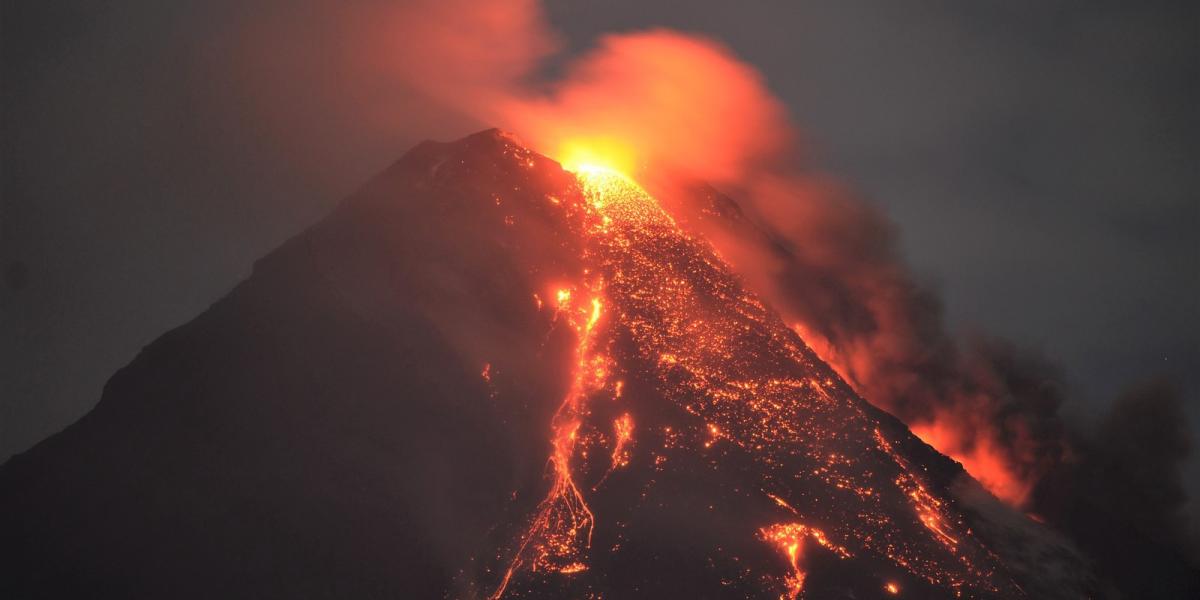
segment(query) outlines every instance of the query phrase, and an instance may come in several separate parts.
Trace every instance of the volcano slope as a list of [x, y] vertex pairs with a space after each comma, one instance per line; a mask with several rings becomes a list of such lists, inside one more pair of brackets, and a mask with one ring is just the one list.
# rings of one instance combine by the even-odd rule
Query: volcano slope
[[594, 169], [572, 173], [494, 130], [448, 144], [422, 143], [323, 220], [256, 263], [252, 276], [199, 317], [158, 339], [112, 377], [93, 412], [0, 468], [0, 539], [5, 553], [0, 591], [6, 597], [892, 598], [1074, 598], [1089, 594], [1086, 568], [1062, 541], [982, 494], [959, 466], [922, 443], [898, 421], [860, 398], [754, 295], [749, 293], [705, 241], [684, 233], [652, 197], [620, 174]]

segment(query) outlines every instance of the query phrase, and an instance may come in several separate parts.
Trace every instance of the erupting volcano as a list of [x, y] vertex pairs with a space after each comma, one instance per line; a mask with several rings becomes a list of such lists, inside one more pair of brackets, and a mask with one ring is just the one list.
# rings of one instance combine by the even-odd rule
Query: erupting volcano
[[15, 590], [89, 590], [104, 595], [199, 597], [253, 595], [505, 598], [1071, 598], [1086, 594], [1090, 578], [1069, 546], [988, 496], [954, 463], [915, 437], [900, 421], [865, 401], [744, 283], [708, 242], [681, 226], [665, 206], [625, 174], [596, 164], [559, 164], [524, 147], [511, 137], [491, 130], [451, 144], [423, 143], [316, 226], [257, 263], [253, 276], [200, 317], [154, 343], [109, 383], [99, 406], [79, 423], [8, 463], [0, 473], [4, 531], [24, 549]]

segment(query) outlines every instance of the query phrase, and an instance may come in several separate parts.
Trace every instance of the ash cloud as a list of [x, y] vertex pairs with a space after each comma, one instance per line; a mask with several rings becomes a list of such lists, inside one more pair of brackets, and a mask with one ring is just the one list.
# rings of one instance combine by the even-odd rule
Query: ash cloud
[[1117, 588], [1129, 597], [1177, 598], [1194, 596], [1200, 589], [1195, 530], [1185, 511], [1187, 496], [1181, 472], [1193, 445], [1178, 390], [1164, 381], [1154, 381], [1131, 388], [1122, 394], [1096, 429], [1091, 432], [1071, 431], [1072, 453], [1041, 478], [1034, 493], [1034, 504], [1041, 515], [1068, 534], [1102, 566]]

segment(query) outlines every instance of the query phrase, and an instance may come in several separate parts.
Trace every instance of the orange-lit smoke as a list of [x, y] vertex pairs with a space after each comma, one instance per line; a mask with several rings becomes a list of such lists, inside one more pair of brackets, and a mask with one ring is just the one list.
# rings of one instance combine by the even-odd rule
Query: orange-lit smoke
[[957, 426], [961, 418], [953, 416], [944, 416], [928, 422], [910, 424], [911, 431], [924, 441], [957, 461], [983, 485], [996, 496], [1014, 506], [1025, 506], [1034, 482], [1020, 477], [1017, 470], [1008, 457], [1008, 452], [993, 439], [993, 431], [983, 429], [981, 437], [971, 440], [964, 439], [964, 432]]
[[592, 49], [566, 64], [561, 77], [546, 81], [537, 74], [558, 46], [555, 35], [546, 24], [539, 4], [533, 0], [425, 1], [364, 12], [355, 19], [361, 31], [375, 31], [361, 36], [379, 70], [483, 123], [497, 125], [518, 134], [528, 145], [567, 164], [603, 164], [633, 176], [650, 167], [713, 181], [732, 181], [742, 177], [755, 162], [767, 161], [785, 152], [793, 133], [781, 104], [768, 92], [759, 72], [735, 58], [729, 49], [709, 38], [662, 29], [606, 35]]
[[743, 205], [757, 219], [758, 229], [751, 235], [710, 225], [705, 232], [754, 288], [767, 297], [809, 345], [865, 398], [902, 419], [926, 442], [960, 462], [996, 496], [1015, 506], [1024, 507], [1037, 480], [1061, 459], [1065, 444], [1057, 411], [1061, 400], [1053, 371], [1037, 360], [999, 343], [962, 344], [944, 327], [938, 298], [922, 285], [903, 260], [894, 226], [885, 217], [826, 176], [777, 172], [757, 173], [739, 183]]
[[646, 167], [719, 181], [730, 181], [741, 177], [754, 162], [770, 159], [788, 146], [790, 133], [781, 106], [767, 91], [758, 73], [733, 57], [727, 49], [710, 40], [666, 30], [605, 36], [596, 48], [570, 66], [565, 79], [551, 86], [549, 96], [514, 99], [505, 106], [507, 120], [537, 147], [566, 162], [603, 162], [631, 175]]

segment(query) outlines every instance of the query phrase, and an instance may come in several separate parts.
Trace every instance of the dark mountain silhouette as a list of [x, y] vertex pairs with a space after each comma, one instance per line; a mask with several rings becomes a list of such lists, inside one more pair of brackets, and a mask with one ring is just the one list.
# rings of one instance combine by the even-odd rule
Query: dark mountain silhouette
[[479, 597], [742, 598], [746, 597], [1077, 598], [1091, 593], [1087, 568], [1068, 543], [990, 498], [954, 463], [913, 437], [901, 422], [863, 401], [738, 281], [703, 241], [687, 235], [634, 184], [605, 172], [579, 178], [491, 130], [450, 144], [422, 143], [317, 224], [256, 263], [252, 276], [196, 319], [156, 340], [110, 379], [97, 406], [85, 418], [0, 467], [0, 541], [4, 549], [0, 596], [119, 598], [307, 597], [400, 598]]

